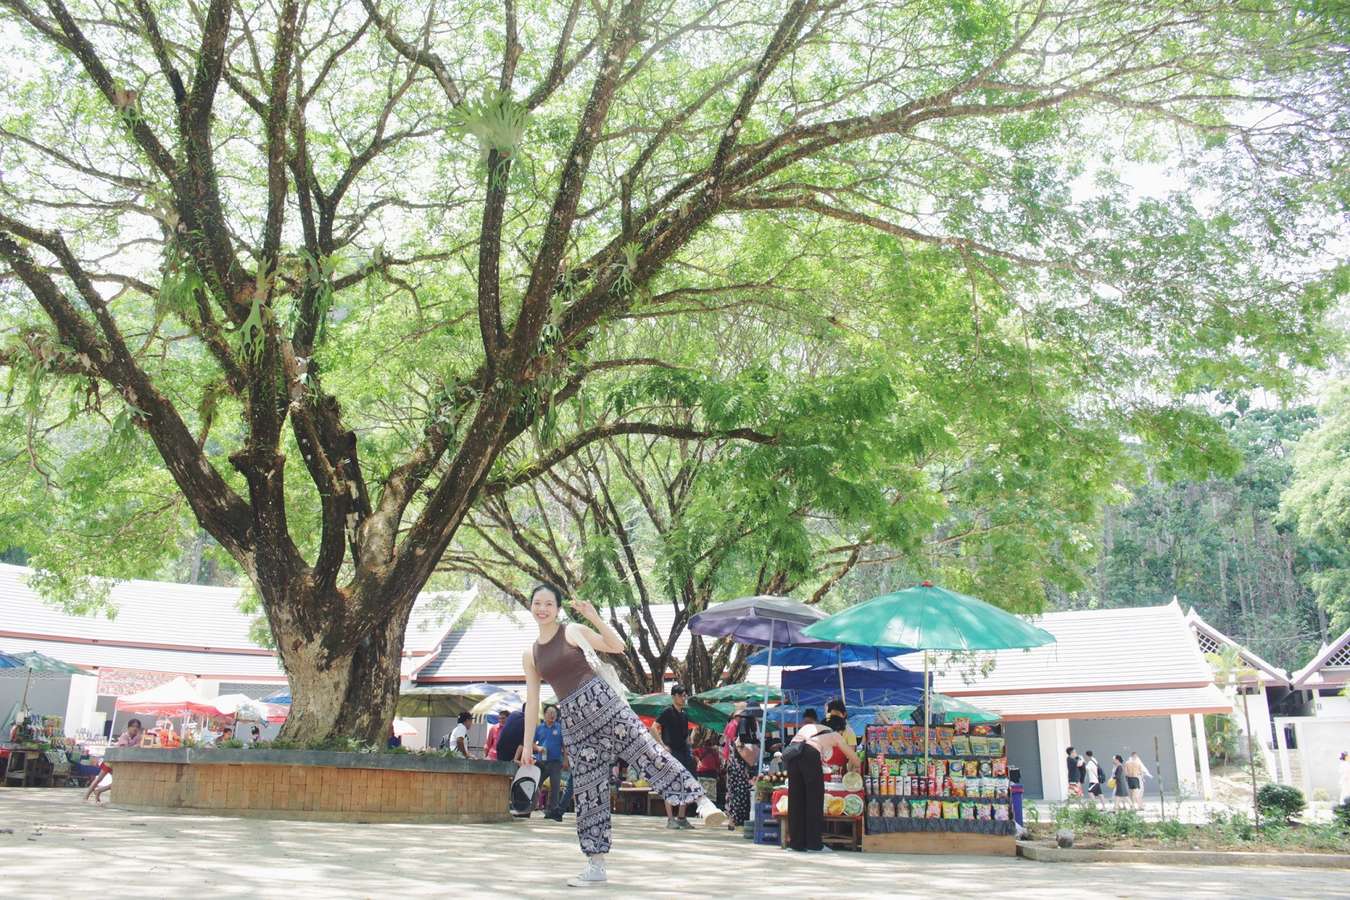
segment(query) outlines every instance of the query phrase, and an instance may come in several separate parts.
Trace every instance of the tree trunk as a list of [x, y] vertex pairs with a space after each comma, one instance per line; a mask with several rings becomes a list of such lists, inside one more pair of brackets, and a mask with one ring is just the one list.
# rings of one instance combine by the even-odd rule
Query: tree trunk
[[366, 625], [350, 619], [324, 617], [323, 611], [352, 607], [351, 599], [310, 597], [296, 603], [298, 614], [288, 614], [283, 603], [268, 604], [269, 618], [278, 650], [290, 684], [293, 705], [278, 739], [313, 743], [336, 735], [378, 744], [386, 741], [400, 689], [401, 660], [406, 627], [416, 593], [414, 589], [407, 598], [392, 601], [387, 614]]

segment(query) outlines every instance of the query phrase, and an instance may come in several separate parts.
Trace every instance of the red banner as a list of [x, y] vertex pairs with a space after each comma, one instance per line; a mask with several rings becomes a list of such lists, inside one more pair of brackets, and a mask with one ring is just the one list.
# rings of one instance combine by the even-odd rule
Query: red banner
[[194, 682], [198, 679], [192, 675], [101, 667], [98, 672], [98, 680], [97, 691], [98, 695], [119, 697], [140, 692], [169, 682], [178, 677], [183, 677], [190, 681]]

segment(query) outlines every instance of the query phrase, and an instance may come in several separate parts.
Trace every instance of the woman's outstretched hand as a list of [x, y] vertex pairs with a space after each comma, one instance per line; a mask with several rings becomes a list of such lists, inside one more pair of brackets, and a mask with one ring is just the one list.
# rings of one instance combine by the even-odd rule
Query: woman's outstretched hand
[[575, 600], [572, 604], [573, 609], [590, 623], [600, 625], [600, 618], [594, 605], [587, 601], [581, 600]]

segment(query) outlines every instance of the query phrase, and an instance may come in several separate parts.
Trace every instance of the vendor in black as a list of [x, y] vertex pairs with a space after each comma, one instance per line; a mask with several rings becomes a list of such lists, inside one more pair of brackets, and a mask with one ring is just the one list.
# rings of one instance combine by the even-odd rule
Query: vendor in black
[[[677, 683], [671, 689], [672, 705], [664, 710], [656, 720], [658, 736], [674, 758], [682, 763], [691, 774], [696, 773], [696, 765], [688, 744], [689, 720], [685, 709], [687, 704], [686, 689]], [[666, 801], [667, 829], [693, 829], [693, 825], [687, 821], [685, 805], [675, 807]]]
[[782, 754], [788, 778], [788, 810], [789, 848], [798, 851], [827, 851], [822, 839], [824, 820], [824, 779], [822, 765], [840, 765], [847, 763], [853, 771], [859, 770], [862, 764], [854, 749], [843, 738], [842, 733], [818, 724], [807, 724], [801, 728]]

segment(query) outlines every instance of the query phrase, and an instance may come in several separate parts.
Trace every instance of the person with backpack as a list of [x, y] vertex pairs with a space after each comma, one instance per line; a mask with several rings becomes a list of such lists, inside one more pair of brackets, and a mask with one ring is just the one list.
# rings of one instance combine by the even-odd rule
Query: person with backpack
[[538, 719], [541, 683], [547, 681], [559, 699], [566, 751], [571, 764], [579, 842], [588, 864], [581, 874], [567, 881], [570, 886], [592, 886], [607, 883], [606, 860], [611, 847], [609, 772], [618, 756], [630, 761], [664, 799], [671, 804], [695, 804], [706, 825], [717, 827], [727, 818], [707, 796], [694, 775], [654, 739], [618, 691], [593, 667], [587, 653], [622, 653], [625, 643], [588, 602], [578, 601], [572, 607], [595, 628], [576, 623], [563, 625], [559, 620], [563, 596], [559, 588], [541, 583], [531, 593], [530, 609], [540, 632], [538, 638], [522, 657], [527, 687], [521, 767], [534, 768], [534, 733]]
[[1102, 773], [1100, 765], [1094, 756], [1093, 751], [1089, 750], [1085, 752], [1084, 772], [1085, 776], [1085, 796], [1089, 798], [1095, 798], [1101, 810], [1105, 811], [1105, 798], [1103, 794]]
[[729, 826], [733, 829], [742, 825], [750, 819], [751, 803], [751, 781], [754, 768], [758, 764], [759, 742], [756, 718], [761, 710], [758, 702], [752, 701], [749, 705], [742, 706], [727, 728], [731, 736], [728, 742], [728, 757], [726, 773], [727, 793], [727, 809], [730, 817]]

